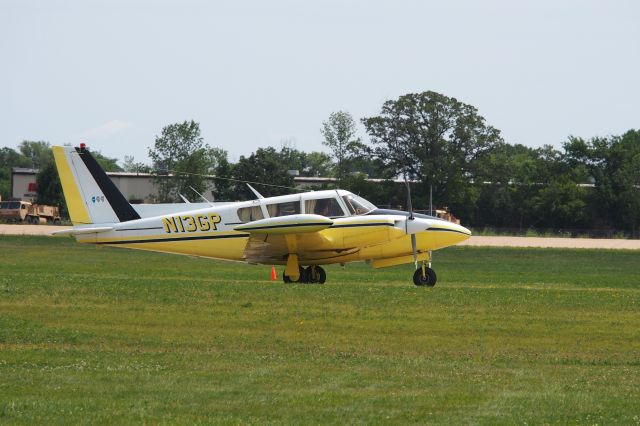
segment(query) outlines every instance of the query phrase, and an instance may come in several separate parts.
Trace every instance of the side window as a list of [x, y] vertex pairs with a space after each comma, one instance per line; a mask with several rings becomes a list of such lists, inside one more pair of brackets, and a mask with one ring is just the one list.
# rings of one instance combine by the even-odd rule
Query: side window
[[238, 208], [237, 213], [240, 221], [245, 223], [261, 219], [265, 218], [264, 217], [260, 206], [252, 206], [250, 207]]
[[339, 217], [344, 216], [344, 213], [338, 202], [335, 198], [326, 198], [322, 199], [305, 200], [305, 209], [306, 213], [311, 213], [320, 215], [328, 217]]
[[293, 201], [295, 202], [290, 202], [274, 204], [267, 204], [267, 210], [270, 217], [274, 217], [291, 215], [300, 213], [300, 201]]

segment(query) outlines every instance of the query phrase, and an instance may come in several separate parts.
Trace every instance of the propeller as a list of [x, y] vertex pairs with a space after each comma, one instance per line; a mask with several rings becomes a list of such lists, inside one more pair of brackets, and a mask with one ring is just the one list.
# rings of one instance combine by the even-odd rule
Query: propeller
[[[406, 223], [406, 231], [408, 231], [408, 220], [414, 220], [414, 216], [411, 197], [410, 185], [405, 174], [405, 183], [407, 190], [407, 205], [409, 212], [409, 216]], [[415, 232], [410, 234], [412, 250], [415, 268], [417, 269], [418, 262], [417, 261], [417, 244]]]

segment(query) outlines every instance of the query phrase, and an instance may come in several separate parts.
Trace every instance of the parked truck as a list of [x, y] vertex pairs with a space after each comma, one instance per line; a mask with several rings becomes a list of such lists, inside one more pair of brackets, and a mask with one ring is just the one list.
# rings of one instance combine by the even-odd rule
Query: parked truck
[[24, 222], [30, 224], [51, 223], [55, 225], [60, 224], [61, 219], [58, 207], [54, 206], [34, 204], [27, 201], [0, 201], [0, 220], [4, 221], [19, 222]]

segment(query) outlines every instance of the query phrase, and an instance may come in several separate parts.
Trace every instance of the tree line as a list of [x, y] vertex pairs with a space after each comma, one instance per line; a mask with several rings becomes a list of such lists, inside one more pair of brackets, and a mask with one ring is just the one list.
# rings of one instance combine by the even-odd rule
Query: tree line
[[[359, 194], [380, 206], [405, 208], [406, 192], [392, 179], [405, 179], [411, 182], [414, 209], [427, 209], [431, 192], [434, 206], [447, 207], [466, 225], [475, 229], [492, 228], [523, 232], [530, 229], [606, 235], [620, 233], [636, 237], [640, 234], [640, 131], [632, 129], [621, 135], [585, 139], [571, 136], [557, 149], [550, 145], [535, 148], [505, 142], [499, 130], [488, 124], [475, 107], [438, 93], [428, 91], [404, 95], [384, 103], [378, 116], [360, 118], [368, 137], [367, 142], [357, 136], [356, 121], [349, 113], [342, 111], [333, 112], [320, 127], [320, 134], [329, 152], [303, 152], [290, 145], [260, 148], [234, 163], [230, 162], [226, 151], [209, 145], [201, 138], [199, 124], [193, 121], [171, 124], [163, 128], [149, 149], [150, 165], [135, 162], [134, 158], [126, 156], [121, 166], [116, 161], [98, 154], [99, 162], [109, 171], [151, 172], [158, 174], [159, 202], [180, 201], [179, 194], [187, 195], [205, 191], [206, 176], [217, 176], [214, 194], [216, 201], [250, 199], [254, 196], [242, 181], [272, 184], [257, 189], [266, 196], [285, 194], [295, 184], [288, 170], [297, 170], [301, 176], [334, 177], [336, 182], [321, 187], [339, 187]], [[39, 201], [60, 204], [62, 200], [48, 144], [44, 142], [25, 141], [15, 150], [8, 148], [0, 149], [0, 194], [8, 196], [8, 175], [12, 166], [40, 168], [38, 177]], [[366, 178], [383, 179], [373, 183]]]

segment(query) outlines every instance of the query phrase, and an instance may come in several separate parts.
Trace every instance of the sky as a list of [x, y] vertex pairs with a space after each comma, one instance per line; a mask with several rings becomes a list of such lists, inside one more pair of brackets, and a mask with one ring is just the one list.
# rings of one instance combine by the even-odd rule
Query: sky
[[[488, 124], [500, 129], [506, 142], [536, 147], [548, 144], [558, 147], [571, 135], [587, 138], [619, 134], [640, 126], [640, 2], [634, 0], [438, 1], [319, 0], [221, 1], [66, 0], [0, 0], [0, 146], [16, 147], [23, 140], [42, 140], [57, 144], [85, 142], [91, 149], [122, 160], [126, 154], [148, 163], [148, 149], [166, 125], [187, 120], [198, 121], [206, 144], [227, 150], [232, 161], [261, 147], [289, 144], [302, 151], [325, 150], [319, 128], [332, 111], [348, 111], [357, 120], [378, 114], [383, 103], [405, 94], [432, 90], [475, 106]], [[359, 123], [357, 135], [367, 142], [366, 130]]]

